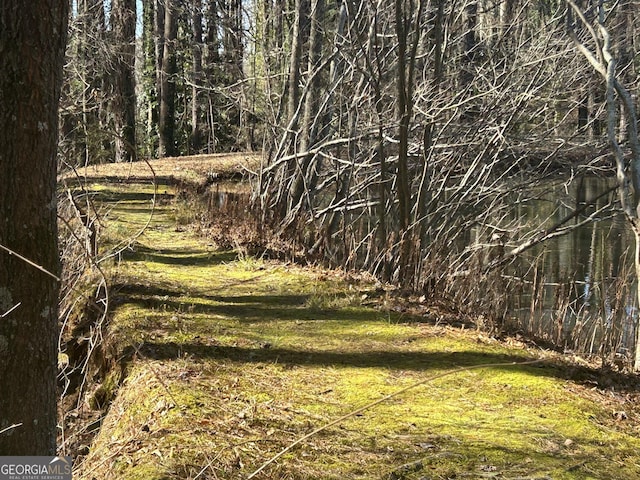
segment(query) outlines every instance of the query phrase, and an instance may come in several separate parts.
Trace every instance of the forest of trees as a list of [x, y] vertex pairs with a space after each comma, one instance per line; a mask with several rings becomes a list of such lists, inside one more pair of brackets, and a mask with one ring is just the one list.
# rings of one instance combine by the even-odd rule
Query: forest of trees
[[240, 133], [248, 120], [244, 46], [247, 40], [242, 26], [243, 12], [241, 2], [157, 1], [114, 0], [110, 2], [99, 0], [76, 0], [73, 5], [68, 53], [67, 76], [63, 100], [61, 145], [63, 158], [75, 164], [130, 160], [139, 156], [156, 157], [252, 148], [251, 141]]
[[[565, 2], [503, 0], [370, 2], [195, 0], [73, 0], [62, 115], [62, 158], [74, 165], [131, 158], [264, 149], [273, 165], [269, 173], [288, 163], [286, 177], [291, 177], [291, 160], [282, 160], [295, 154], [304, 177], [307, 170], [328, 171], [330, 162], [316, 158], [346, 160], [358, 154], [356, 165], [382, 164], [380, 184], [398, 177], [398, 185], [385, 190], [398, 190], [398, 222], [410, 224], [412, 202], [403, 199], [412, 183], [426, 181], [419, 163], [437, 166], [439, 157], [446, 156], [452, 165], [459, 156], [470, 166], [481, 149], [483, 164], [491, 164], [498, 152], [502, 163], [542, 150], [527, 161], [546, 160], [544, 153], [557, 150], [552, 142], [581, 144], [604, 137], [604, 84], [577, 50], [571, 35], [588, 40], [589, 29], [572, 15]], [[638, 40], [634, 1], [621, 2], [606, 16], [622, 83], [633, 89], [636, 78], [635, 48]], [[298, 178], [288, 178], [294, 187], [287, 203], [299, 204], [303, 182]], [[596, 19], [596, 3], [581, 5], [589, 22]], [[313, 178], [307, 191], [322, 184], [322, 178]], [[460, 146], [451, 158], [448, 150]]]
[[[463, 311], [485, 315], [491, 323], [505, 319], [505, 293], [530, 272], [509, 270], [510, 261], [531, 246], [562, 233], [606, 208], [622, 211], [635, 237], [635, 275], [640, 277], [640, 154], [636, 112], [640, 59], [639, 1], [623, 0], [611, 5], [583, 0], [340, 0], [71, 0], [67, 2], [38, 0], [0, 7], [0, 47], [5, 67], [0, 76], [0, 174], [9, 179], [0, 191], [0, 246], [6, 254], [0, 262], [0, 386], [15, 385], [0, 397], [0, 432], [16, 425], [8, 412], [39, 427], [41, 444], [32, 444], [33, 427], [0, 444], [4, 452], [55, 451], [55, 360], [60, 280], [55, 208], [56, 182], [55, 142], [58, 137], [58, 170], [93, 164], [193, 154], [251, 150], [265, 152], [251, 198], [252, 217], [273, 236], [286, 239], [295, 255], [349, 268], [367, 270], [409, 292], [450, 301]], [[561, 223], [524, 225], [515, 218], [513, 205], [528, 203], [552, 177], [577, 177], [591, 172], [616, 176], [618, 197], [583, 199]], [[634, 367], [640, 369], [640, 328], [635, 325]], [[25, 403], [24, 389], [41, 392]], [[62, 57], [69, 20], [66, 56]]]
[[504, 313], [505, 280], [499, 269], [529, 246], [557, 233], [553, 229], [515, 228], [512, 205], [532, 199], [533, 189], [558, 172], [576, 176], [588, 171], [613, 172], [615, 163], [607, 145], [609, 119], [623, 151], [629, 144], [630, 111], [620, 103], [606, 110], [607, 80], [589, 58], [602, 62], [602, 31], [610, 41], [606, 51], [616, 61], [615, 76], [634, 100], [638, 87], [638, 1], [624, 0], [608, 11], [602, 2], [491, 0], [386, 0], [330, 2], [326, 0], [143, 0], [73, 0], [61, 120], [61, 161], [68, 165], [239, 150], [264, 150], [265, 159], [253, 197], [259, 221], [294, 241], [302, 254], [350, 268], [363, 268], [410, 290], [450, 297], [460, 305], [498, 317]]

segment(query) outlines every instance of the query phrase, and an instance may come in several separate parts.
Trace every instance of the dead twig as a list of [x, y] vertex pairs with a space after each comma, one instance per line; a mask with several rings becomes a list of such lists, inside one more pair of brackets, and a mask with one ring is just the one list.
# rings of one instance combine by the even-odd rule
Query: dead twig
[[19, 424], [14, 424], [1, 430], [0, 429], [0, 434], [2, 434], [13, 429], [20, 427], [24, 424], [21, 423], [17, 423]]
[[[3, 314], [0, 314], [0, 318], [3, 318], [7, 316], [21, 305], [21, 302], [18, 302], [17, 304], [13, 306]], [[2, 433], [1, 431], [0, 433]]]
[[373, 407], [389, 400], [417, 387], [441, 378], [461, 372], [485, 368], [517, 366], [529, 365], [542, 362], [545, 359], [537, 359], [523, 362], [512, 362], [496, 363], [477, 365], [449, 370], [429, 377], [365, 405], [342, 416], [314, 430], [295, 441], [265, 462], [256, 470], [247, 477], [248, 480], [253, 478], [278, 459], [298, 445], [306, 440], [327, 429], [344, 421], [345, 420]]

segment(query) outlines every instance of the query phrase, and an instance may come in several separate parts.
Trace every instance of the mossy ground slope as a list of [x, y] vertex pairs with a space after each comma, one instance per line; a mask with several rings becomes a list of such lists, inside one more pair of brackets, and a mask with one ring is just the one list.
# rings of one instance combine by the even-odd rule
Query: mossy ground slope
[[[88, 456], [77, 468], [76, 479], [244, 479], [271, 457], [303, 435], [359, 407], [436, 374], [462, 366], [528, 360], [532, 353], [521, 347], [509, 348], [474, 331], [438, 326], [365, 305], [376, 293], [373, 286], [342, 274], [238, 256], [235, 252], [219, 250], [178, 222], [190, 208], [169, 194], [156, 205], [154, 215], [143, 234], [113, 259], [109, 269], [113, 285], [111, 298], [114, 311], [105, 339], [114, 357], [127, 358], [126, 377], [117, 391]], [[462, 371], [427, 383], [326, 429], [294, 448], [255, 477], [265, 479], [423, 479], [476, 478], [627, 479], [640, 478], [640, 445], [635, 414], [627, 411], [627, 421], [614, 419], [616, 395], [571, 381], [563, 368], [547, 364], [499, 367]], [[148, 222], [151, 202], [148, 187], [103, 185], [98, 189], [105, 209], [102, 235], [113, 245], [127, 238]]]

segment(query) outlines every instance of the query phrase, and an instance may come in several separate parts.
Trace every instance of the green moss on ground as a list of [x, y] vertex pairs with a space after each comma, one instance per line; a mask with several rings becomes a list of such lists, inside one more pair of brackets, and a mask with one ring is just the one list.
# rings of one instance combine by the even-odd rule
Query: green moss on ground
[[[111, 245], [123, 244], [128, 247], [110, 260], [114, 312], [106, 339], [114, 356], [129, 358], [128, 374], [113, 401], [89, 454], [76, 470], [77, 479], [147, 479], [244, 478], [296, 439], [352, 410], [436, 374], [463, 366], [531, 359], [533, 352], [492, 341], [477, 332], [418, 322], [402, 322], [395, 314], [361, 305], [361, 298], [371, 285], [350, 282], [340, 274], [238, 256], [232, 251], [219, 251], [198, 236], [177, 226], [174, 213], [184, 208], [178, 199], [158, 205], [146, 231], [132, 243], [126, 240], [149, 221], [149, 191], [121, 185], [100, 188], [105, 210], [104, 234]], [[492, 478], [615, 479], [640, 477], [638, 422], [622, 397], [574, 382], [564, 367], [548, 362], [534, 365], [493, 367], [459, 372], [427, 383], [352, 417], [307, 440], [264, 470], [257, 478], [272, 479], [403, 479]], [[614, 421], [612, 411], [628, 409], [626, 421]], [[113, 385], [107, 384], [105, 394], [113, 395]]]

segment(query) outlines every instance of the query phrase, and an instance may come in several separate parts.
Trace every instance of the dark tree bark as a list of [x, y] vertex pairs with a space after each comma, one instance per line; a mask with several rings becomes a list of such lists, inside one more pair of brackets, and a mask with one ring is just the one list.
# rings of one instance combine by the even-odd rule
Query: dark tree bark
[[[317, 128], [315, 124], [315, 117], [318, 113], [321, 83], [321, 75], [317, 72], [322, 62], [322, 33], [325, 4], [324, 0], [312, 0], [311, 25], [309, 44], [308, 67], [309, 82], [306, 93], [300, 133], [299, 150], [305, 153], [315, 143]], [[313, 162], [314, 155], [308, 154], [299, 159], [299, 166], [294, 173], [295, 178], [292, 189], [291, 208], [296, 208], [304, 195], [305, 185], [309, 185], [312, 174], [309, 170]]]
[[603, 122], [598, 113], [600, 106], [604, 104], [604, 93], [602, 89], [599, 85], [592, 85], [590, 89], [588, 101], [588, 106], [591, 123], [590, 133], [591, 139], [597, 139], [601, 137], [603, 133], [603, 127], [605, 122]]
[[283, 50], [284, 38], [284, 25], [287, 14], [285, 13], [287, 9], [285, 0], [263, 0], [261, 5], [262, 13], [262, 43], [261, 48], [264, 53], [265, 61], [267, 65], [267, 71], [271, 73], [278, 72], [283, 72], [286, 68], [286, 57]]
[[223, 39], [224, 53], [225, 60], [227, 64], [227, 73], [232, 81], [242, 78], [243, 72], [243, 48], [242, 9], [242, 4], [241, 0], [227, 0], [222, 2], [224, 6], [223, 10], [223, 21], [224, 35]]
[[[301, 98], [301, 91], [300, 84], [302, 76], [301, 70], [303, 57], [303, 46], [307, 41], [309, 33], [306, 27], [308, 22], [310, 4], [305, 0], [295, 0], [295, 14], [291, 38], [292, 43], [288, 71], [288, 76], [286, 88], [287, 104], [286, 112], [288, 119], [288, 124], [281, 143], [284, 148], [278, 148], [277, 156], [284, 153], [289, 146], [294, 151], [296, 139], [292, 134], [299, 128], [299, 109]], [[298, 168], [298, 159], [293, 157], [287, 162], [286, 183], [292, 184]], [[280, 211], [283, 216], [287, 213], [287, 209], [292, 205], [292, 191], [278, 199]], [[294, 138], [290, 141], [292, 135]]]
[[209, 4], [206, 12], [207, 32], [206, 36], [207, 50], [207, 72], [210, 77], [213, 73], [213, 66], [220, 61], [219, 52], [219, 33], [218, 35], [219, 24], [217, 2], [216, 0], [209, 0]]
[[[291, 39], [292, 39], [291, 54], [289, 64], [289, 71], [287, 91], [288, 99], [287, 115], [289, 120], [293, 118], [298, 107], [300, 99], [300, 85], [302, 57], [302, 47], [305, 41], [304, 35], [306, 19], [308, 14], [306, 10], [306, 0], [295, 0], [295, 17]], [[295, 123], [291, 128], [295, 128]]]
[[174, 77], [177, 69], [176, 60], [177, 15], [176, 6], [173, 2], [167, 1], [164, 9], [165, 13], [164, 22], [164, 45], [162, 59], [160, 99], [159, 136], [159, 153], [161, 157], [171, 156], [175, 155], [175, 97], [176, 93]]
[[[204, 83], [208, 87], [212, 87], [217, 83], [219, 76], [220, 50], [220, 42], [219, 33], [220, 23], [217, 0], [208, 0], [204, 14], [206, 25], [205, 41], [206, 45], [206, 52], [203, 58], [203, 69], [205, 77]], [[208, 90], [204, 102], [206, 110], [206, 126], [203, 133], [203, 143], [206, 143], [206, 152], [211, 152], [216, 151], [219, 126], [219, 118], [220, 114], [215, 107], [217, 94]]]
[[[4, 2], [0, 7], [0, 56], [3, 66], [0, 72], [0, 243], [0, 411], [0, 431], [10, 428], [0, 435], [0, 455], [51, 455], [56, 453], [56, 382], [58, 323], [57, 312], [59, 285], [57, 278], [59, 268], [56, 219], [56, 178], [57, 114], [67, 30], [68, 2], [56, 0], [33, 0], [26, 2]], [[16, 254], [27, 257], [34, 265], [27, 262]]]
[[78, 49], [78, 61], [81, 66], [78, 72], [81, 76], [82, 94], [82, 122], [84, 138], [82, 144], [82, 160], [86, 163], [96, 162], [106, 152], [99, 140], [99, 133], [107, 123], [107, 102], [103, 100], [106, 82], [103, 58], [95, 53], [104, 49], [105, 35], [106, 31], [104, 5], [101, 0], [83, 0], [78, 2], [78, 15], [80, 19]]
[[421, 33], [421, 20], [425, 5], [425, 0], [419, 0], [417, 6], [411, 1], [395, 0], [395, 7], [396, 33], [398, 44], [397, 92], [398, 130], [398, 159], [396, 195], [398, 202], [398, 234], [400, 241], [400, 257], [398, 262], [399, 280], [409, 285], [413, 280], [413, 272], [410, 271], [411, 241], [409, 233], [412, 205], [411, 179], [409, 175], [409, 137], [413, 113], [414, 104], [415, 74], [416, 59]]
[[135, 121], [136, 105], [135, 82], [135, 38], [136, 16], [136, 0], [112, 0], [112, 20], [116, 50], [114, 61], [114, 78], [112, 102], [112, 109], [114, 117], [116, 134], [115, 149], [115, 162], [133, 161], [136, 156], [136, 142]]
[[191, 147], [196, 154], [201, 148], [202, 143], [201, 120], [201, 104], [199, 96], [203, 73], [202, 68], [203, 34], [203, 25], [202, 4], [201, 0], [193, 0], [192, 9], [192, 22], [193, 44], [192, 48], [193, 62], [192, 108], [191, 143]]
[[[159, 106], [162, 88], [162, 70], [164, 49], [165, 21], [165, 12], [164, 1], [158, 0], [152, 0], [154, 4], [154, 21], [155, 57], [156, 87], [156, 99], [158, 104], [157, 109], [159, 110]], [[159, 112], [158, 113], [158, 120], [159, 118]]]
[[156, 22], [155, 18], [156, 4], [156, 0], [143, 1], [143, 9], [142, 18], [143, 22], [142, 43], [143, 55], [142, 88], [142, 100], [145, 110], [140, 113], [145, 126], [143, 145], [145, 156], [154, 157], [157, 155], [157, 136], [158, 114], [157, 72], [156, 61], [157, 52], [156, 47]]
[[467, 31], [464, 34], [464, 55], [465, 65], [461, 66], [460, 73], [461, 87], [468, 87], [474, 79], [473, 66], [476, 56], [477, 43], [478, 41], [476, 32], [478, 21], [478, 5], [476, 0], [471, 0], [466, 5], [464, 11], [465, 22]]
[[588, 95], [584, 95], [579, 102], [578, 107], [578, 132], [581, 134], [585, 134], [587, 131], [587, 127], [589, 119]]
[[[421, 231], [419, 236], [421, 248], [427, 248], [427, 243], [426, 235], [427, 227], [426, 222], [422, 219], [426, 218], [429, 209], [430, 197], [429, 184], [431, 173], [430, 165], [434, 135], [435, 126], [433, 121], [425, 125], [423, 136], [423, 168], [418, 195], [417, 204], [417, 213], [414, 220], [419, 222]], [[438, 0], [436, 10], [433, 16], [432, 43], [433, 41], [433, 77], [432, 88], [439, 92], [443, 78], [444, 23], [444, 14], [445, 0]]]
[[408, 228], [410, 209], [410, 188], [407, 163], [408, 151], [408, 139], [412, 106], [412, 80], [407, 73], [408, 55], [407, 51], [408, 43], [408, 30], [410, 22], [407, 16], [411, 14], [402, 0], [395, 0], [395, 24], [398, 43], [397, 95], [397, 99], [399, 123], [399, 141], [397, 191], [399, 210], [398, 216], [400, 229], [404, 231]]

